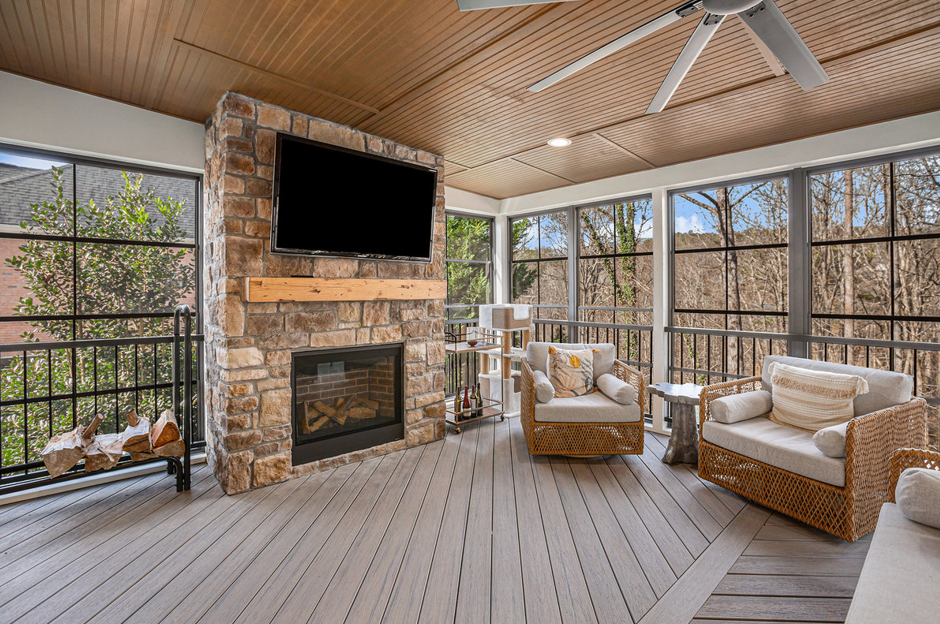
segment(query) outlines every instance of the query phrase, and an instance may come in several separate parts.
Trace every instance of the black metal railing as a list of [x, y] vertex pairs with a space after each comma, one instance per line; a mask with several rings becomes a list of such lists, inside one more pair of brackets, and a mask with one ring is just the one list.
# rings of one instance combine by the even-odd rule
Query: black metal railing
[[670, 372], [672, 380], [677, 383], [693, 382], [704, 385], [761, 374], [763, 358], [768, 355], [788, 355], [791, 342], [801, 344], [811, 359], [900, 372], [911, 375], [914, 380], [914, 395], [924, 398], [928, 405], [928, 441], [936, 449], [940, 435], [940, 344], [932, 343], [876, 340], [827, 336], [807, 336], [710, 329], [666, 328], [672, 340]]
[[[203, 335], [176, 336], [100, 339], [0, 345], [0, 491], [6, 492], [43, 484], [50, 479], [39, 454], [51, 436], [90, 422], [96, 413], [105, 418], [97, 431], [117, 434], [124, 429], [126, 413], [133, 410], [154, 421], [164, 409], [174, 409], [174, 393], [176, 398], [175, 411], [194, 448], [204, 446], [200, 385]], [[174, 340], [181, 360], [189, 362], [174, 385]], [[84, 463], [80, 463], [57, 481], [84, 475]], [[192, 329], [192, 317], [182, 313], [182, 323]], [[130, 465], [126, 455], [115, 469]], [[180, 314], [174, 322], [180, 328]], [[190, 472], [185, 465], [184, 476]]]
[[670, 375], [674, 383], [692, 382], [702, 385], [759, 375], [763, 358], [768, 355], [787, 355], [789, 335], [752, 332], [739, 332], [731, 330], [684, 328], [668, 328], [671, 344], [672, 361], [670, 367]]

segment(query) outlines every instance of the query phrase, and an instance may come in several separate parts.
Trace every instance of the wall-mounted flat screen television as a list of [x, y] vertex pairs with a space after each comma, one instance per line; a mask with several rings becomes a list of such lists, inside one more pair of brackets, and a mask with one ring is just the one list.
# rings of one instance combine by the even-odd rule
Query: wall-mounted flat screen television
[[437, 191], [437, 171], [432, 168], [278, 133], [276, 140], [275, 174], [274, 178], [271, 247], [272, 253], [373, 258], [426, 262], [430, 261], [433, 244], [435, 204]]

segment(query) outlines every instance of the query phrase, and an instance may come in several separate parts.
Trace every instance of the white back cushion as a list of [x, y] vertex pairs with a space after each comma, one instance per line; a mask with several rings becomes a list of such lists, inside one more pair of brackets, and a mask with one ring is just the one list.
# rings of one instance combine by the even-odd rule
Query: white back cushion
[[912, 398], [913, 380], [911, 376], [900, 373], [785, 356], [766, 356], [763, 360], [762, 380], [764, 389], [773, 393], [770, 370], [771, 363], [778, 362], [806, 369], [860, 376], [868, 382], [869, 392], [856, 396], [853, 402], [854, 415], [859, 416], [909, 402]]
[[528, 363], [533, 370], [539, 370], [549, 375], [547, 367], [549, 346], [553, 346], [558, 349], [569, 350], [594, 349], [598, 351], [594, 356], [594, 379], [595, 385], [600, 375], [612, 373], [616, 356], [616, 346], [610, 343], [589, 344], [571, 343], [529, 342], [527, 347], [526, 356]]

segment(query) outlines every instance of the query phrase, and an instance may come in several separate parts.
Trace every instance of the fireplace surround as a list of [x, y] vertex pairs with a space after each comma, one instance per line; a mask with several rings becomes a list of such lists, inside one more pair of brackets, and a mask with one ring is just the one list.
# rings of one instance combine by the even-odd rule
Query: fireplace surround
[[[230, 92], [223, 97], [206, 126], [206, 185], [204, 285], [206, 352], [207, 457], [225, 493], [232, 494], [439, 440], [444, 437], [445, 292], [434, 285], [446, 279], [444, 263], [445, 231], [443, 158], [346, 127]], [[286, 133], [351, 149], [438, 168], [433, 254], [430, 263], [370, 259], [293, 256], [270, 253], [270, 239], [276, 133]], [[402, 414], [396, 439], [345, 453], [335, 446], [328, 456], [306, 461], [293, 448], [313, 447], [308, 433], [295, 437], [293, 422], [295, 406], [291, 385], [293, 354], [312, 350], [398, 344], [402, 352]], [[351, 195], [346, 205], [334, 208], [349, 213], [349, 227], [363, 227], [356, 219], [356, 202], [371, 201], [395, 189], [371, 189], [363, 179], [363, 195]], [[317, 298], [274, 295], [263, 286], [300, 280], [301, 290], [320, 292]], [[368, 413], [376, 399], [357, 397], [351, 421]], [[410, 289], [391, 296], [389, 286], [408, 281]]]
[[298, 465], [404, 439], [403, 414], [403, 344], [389, 344], [297, 351], [292, 353], [292, 422], [293, 432], [292, 465]]

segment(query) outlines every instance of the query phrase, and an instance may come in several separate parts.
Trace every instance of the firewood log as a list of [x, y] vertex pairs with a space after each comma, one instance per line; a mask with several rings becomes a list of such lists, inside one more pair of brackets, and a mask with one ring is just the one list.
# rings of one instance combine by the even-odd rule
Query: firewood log
[[329, 417], [335, 417], [337, 412], [333, 407], [327, 405], [321, 401], [314, 401], [314, 407], [320, 412]]
[[347, 410], [348, 417], [356, 421], [373, 418], [376, 416], [375, 410], [365, 407], [355, 407]]
[[85, 460], [85, 472], [91, 472], [102, 469], [106, 470], [114, 467], [119, 461], [123, 454], [123, 435], [117, 434], [105, 434], [95, 435], [91, 443], [87, 448]]
[[323, 416], [311, 423], [310, 422], [309, 428], [311, 434], [316, 431], [324, 425], [331, 420], [329, 416]]
[[96, 415], [93, 421], [87, 428], [80, 425], [71, 431], [53, 436], [41, 452], [44, 463], [51, 477], [57, 477], [69, 470], [86, 455], [86, 449], [91, 443], [92, 435], [102, 420], [100, 415]]
[[157, 448], [154, 448], [152, 452], [155, 456], [164, 457], [182, 457], [185, 450], [185, 443], [181, 438]]
[[131, 452], [130, 454], [132, 461], [139, 461], [158, 457], [152, 453], [148, 452]]
[[151, 449], [150, 436], [150, 424], [149, 420], [139, 417], [135, 411], [130, 411], [126, 417], [128, 425], [123, 433], [123, 449], [127, 452], [149, 452]]
[[151, 446], [155, 449], [166, 445], [181, 439], [180, 431], [175, 416], [171, 410], [165, 410], [160, 416], [150, 431], [150, 436]]
[[379, 407], [379, 402], [375, 400], [368, 399], [364, 399], [359, 401], [364, 406], [375, 411], [377, 411]]

